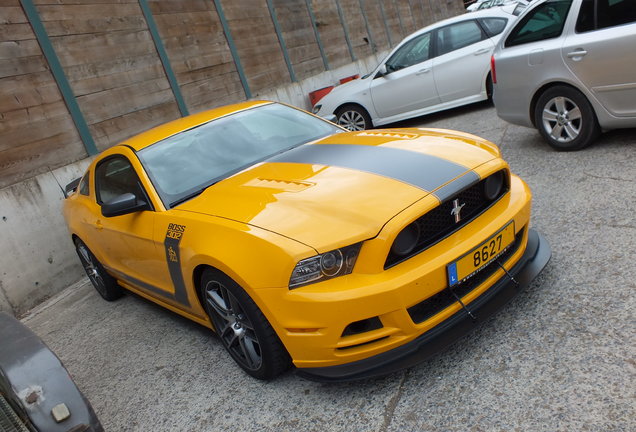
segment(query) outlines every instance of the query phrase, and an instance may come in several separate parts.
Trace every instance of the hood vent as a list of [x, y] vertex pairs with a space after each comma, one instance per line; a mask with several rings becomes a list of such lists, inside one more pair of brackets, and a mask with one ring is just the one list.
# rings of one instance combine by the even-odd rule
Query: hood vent
[[262, 178], [255, 178], [244, 184], [244, 186], [265, 188], [278, 190], [288, 192], [299, 192], [308, 188], [315, 185], [311, 182], [299, 181], [294, 181], [274, 179]]
[[357, 136], [366, 137], [392, 138], [395, 139], [415, 139], [420, 136], [417, 134], [408, 133], [386, 132], [372, 132], [367, 131], [356, 134]]

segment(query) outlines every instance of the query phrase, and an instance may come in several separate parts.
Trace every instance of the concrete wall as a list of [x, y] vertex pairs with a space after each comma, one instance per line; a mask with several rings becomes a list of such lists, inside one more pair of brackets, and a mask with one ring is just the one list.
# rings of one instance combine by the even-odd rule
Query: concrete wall
[[0, 277], [0, 309], [19, 314], [58, 292], [81, 277], [83, 271], [76, 256], [61, 213], [61, 204], [64, 198], [61, 188], [73, 179], [80, 176], [91, 161], [86, 159], [18, 183], [0, 190], [0, 220], [1, 244]]
[[[1, 248], [0, 271], [0, 310], [8, 311], [18, 315], [85, 276], [76, 254], [61, 213], [63, 197], [62, 188], [73, 179], [81, 176], [90, 162], [88, 158], [15, 184], [0, 190], [0, 218]], [[255, 95], [255, 98], [280, 101], [310, 110], [307, 95], [310, 91], [337, 83], [340, 78], [356, 74], [362, 75], [372, 70], [387, 53], [386, 51], [346, 65], [324, 72], [301, 81], [284, 86], [269, 92]]]

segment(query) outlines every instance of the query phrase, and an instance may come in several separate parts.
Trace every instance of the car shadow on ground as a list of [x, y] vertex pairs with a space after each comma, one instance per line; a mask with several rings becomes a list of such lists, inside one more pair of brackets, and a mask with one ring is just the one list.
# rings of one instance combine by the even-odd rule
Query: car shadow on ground
[[406, 128], [421, 127], [423, 123], [432, 123], [446, 119], [457, 117], [462, 115], [475, 113], [484, 110], [494, 107], [491, 101], [486, 100], [486, 101], [479, 102], [455, 108], [453, 108], [401, 121], [381, 126], [377, 128]]

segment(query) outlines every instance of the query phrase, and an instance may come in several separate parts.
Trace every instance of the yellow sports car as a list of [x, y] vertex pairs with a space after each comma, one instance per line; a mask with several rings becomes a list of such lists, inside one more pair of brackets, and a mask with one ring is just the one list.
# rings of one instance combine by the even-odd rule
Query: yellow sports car
[[410, 366], [443, 348], [488, 317], [537, 276], [552, 255], [546, 239], [529, 227], [531, 194], [524, 181], [512, 174], [495, 144], [466, 133], [428, 129], [400, 129], [348, 132], [325, 120], [283, 104], [260, 101], [227, 106], [186, 117], [147, 131], [101, 153], [83, 176], [67, 186], [64, 214], [83, 266], [98, 292], [108, 301], [118, 298], [125, 288], [216, 331], [229, 354], [249, 375], [267, 380], [294, 366], [303, 377], [326, 381], [348, 380], [379, 375]]

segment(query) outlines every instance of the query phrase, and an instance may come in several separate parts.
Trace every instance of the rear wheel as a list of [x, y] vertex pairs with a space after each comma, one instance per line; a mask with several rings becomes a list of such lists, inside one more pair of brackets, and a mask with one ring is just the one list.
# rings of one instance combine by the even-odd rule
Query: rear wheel
[[205, 269], [201, 279], [201, 287], [205, 310], [210, 318], [221, 341], [226, 349], [239, 366], [250, 375], [256, 378], [265, 380], [273, 378], [290, 368], [290, 357], [275, 332], [261, 311], [249, 296], [236, 282], [220, 271], [212, 269]]
[[486, 81], [486, 92], [488, 101], [491, 101], [492, 103], [493, 95], [493, 84], [491, 75], [489, 74]]
[[76, 247], [76, 251], [87, 275], [98, 293], [107, 301], [113, 301], [119, 298], [123, 295], [123, 288], [119, 286], [115, 278], [108, 274], [102, 265], [84, 243], [78, 237], [74, 241]]
[[336, 113], [337, 123], [342, 126], [351, 131], [359, 131], [371, 128], [372, 126], [370, 117], [366, 110], [360, 106], [356, 105], [345, 105], [337, 110]]
[[590, 145], [600, 132], [600, 128], [594, 112], [590, 104], [583, 94], [573, 88], [564, 86], [557, 86], [549, 89], [540, 96], [535, 107], [535, 124], [543, 137], [547, 140], [549, 145], [558, 151], [573, 151], [582, 149]]

